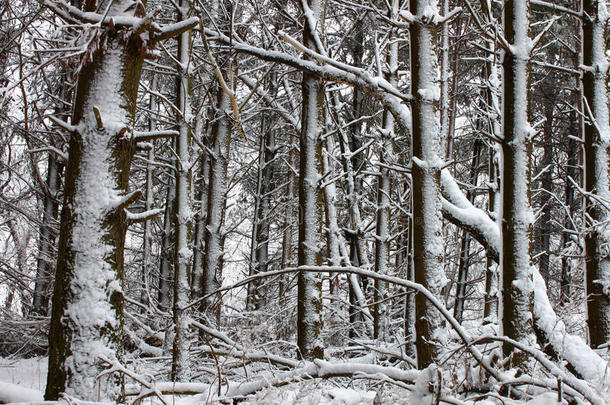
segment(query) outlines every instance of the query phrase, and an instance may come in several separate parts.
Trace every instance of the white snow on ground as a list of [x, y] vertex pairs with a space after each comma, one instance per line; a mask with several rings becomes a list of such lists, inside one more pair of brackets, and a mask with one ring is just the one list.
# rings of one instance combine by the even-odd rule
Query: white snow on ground
[[30, 401], [41, 401], [46, 383], [47, 373], [47, 365], [48, 361], [46, 357], [35, 357], [37, 358], [11, 360], [11, 359], [0, 358], [0, 403]]
[[373, 403], [376, 393], [375, 391], [358, 390], [350, 388], [333, 387], [326, 383], [322, 384], [318, 381], [314, 382], [312, 381], [291, 385], [282, 389], [274, 389], [262, 390], [243, 403], [246, 404], [258, 404], [265, 405], [274, 404], [297, 405], [315, 404], [322, 405], [369, 405]]

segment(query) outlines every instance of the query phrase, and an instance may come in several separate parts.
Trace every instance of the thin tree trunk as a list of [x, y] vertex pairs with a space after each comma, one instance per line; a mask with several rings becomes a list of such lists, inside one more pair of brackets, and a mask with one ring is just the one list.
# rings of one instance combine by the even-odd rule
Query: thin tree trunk
[[[456, 298], [454, 310], [454, 316], [458, 322], [462, 323], [466, 293], [466, 289], [468, 277], [470, 254], [470, 235], [464, 231], [462, 237], [460, 248], [460, 255], [458, 265], [458, 270], [456, 290]], [[474, 140], [472, 161], [470, 168], [470, 185], [476, 187], [480, 161], [480, 157], [482, 150], [482, 140], [478, 137]], [[465, 195], [472, 204], [474, 201], [474, 194], [470, 188]]]
[[[152, 303], [150, 292], [150, 272], [152, 265], [151, 261], [152, 251], [152, 242], [153, 240], [150, 221], [145, 221], [144, 224], [143, 236], [142, 282], [141, 303], [146, 303], [149, 308]], [[151, 142], [151, 147], [148, 151], [147, 155], [146, 174], [145, 211], [151, 210], [154, 202], [153, 189], [153, 183], [154, 167], [151, 163], [154, 159], [154, 142]], [[158, 107], [155, 95], [151, 94], [149, 107], [152, 114], [157, 113]], [[155, 74], [151, 81], [151, 88], [152, 92], [157, 91], [158, 83], [158, 78]], [[156, 128], [154, 119], [150, 118], [148, 128], [149, 131], [154, 131]]]
[[[187, 379], [190, 372], [189, 343], [188, 339], [189, 318], [184, 309], [188, 302], [190, 293], [190, 266], [192, 258], [192, 249], [190, 237], [192, 220], [190, 146], [191, 138], [190, 122], [191, 118], [191, 85], [190, 76], [191, 30], [183, 32], [179, 37], [177, 45], [178, 51], [177, 59], [180, 64], [178, 69], [179, 77], [177, 81], [177, 106], [179, 113], [177, 117], [179, 132], [176, 142], [176, 195], [173, 221], [175, 235], [174, 276], [173, 319], [175, 329], [172, 354], [172, 363], [171, 378], [173, 382]], [[190, 8], [189, 0], [179, 0], [179, 21], [183, 21], [188, 17], [182, 13]]]
[[[550, 238], [552, 230], [552, 201], [549, 197], [549, 193], [553, 193], [553, 156], [554, 152], [553, 147], [553, 122], [554, 108], [557, 102], [553, 95], [554, 90], [552, 86], [552, 82], [549, 81], [547, 89], [542, 91], [543, 95], [546, 99], [543, 106], [545, 118], [542, 140], [543, 144], [543, 155], [541, 161], [541, 170], [545, 170], [541, 177], [540, 186], [542, 190], [540, 197], [541, 211], [535, 228], [534, 247], [534, 255], [538, 256], [538, 263], [539, 271], [548, 286], [550, 274], [550, 261], [549, 256], [550, 242]], [[546, 80], [552, 80], [552, 75]]]
[[[261, 127], [262, 135], [260, 140], [259, 161], [257, 184], [257, 192], [255, 198], [255, 203], [253, 227], [251, 246], [250, 275], [261, 273], [268, 271], [269, 257], [270, 208], [273, 173], [273, 165], [275, 157], [275, 135], [274, 122], [272, 116], [269, 112], [263, 112], [261, 120]], [[252, 282], [248, 287], [247, 307], [252, 310], [261, 308], [265, 303], [266, 292], [260, 290], [259, 282]], [[271, 74], [270, 79], [270, 93], [274, 95], [276, 75]]]
[[158, 287], [158, 301], [159, 305], [162, 310], [169, 310], [171, 297], [173, 268], [174, 264], [174, 251], [175, 233], [172, 225], [173, 221], [175, 205], [176, 188], [174, 183], [176, 179], [172, 176], [168, 176], [167, 193], [165, 203], [164, 223], [160, 255]]
[[[380, 174], [378, 178], [377, 191], [375, 258], [375, 271], [380, 274], [388, 275], [389, 271], [390, 239], [390, 203], [391, 183], [390, 170], [387, 166], [393, 164], [393, 155], [392, 144], [394, 136], [394, 118], [389, 109], [384, 109], [382, 124], [380, 160]], [[374, 338], [379, 338], [385, 335], [388, 327], [387, 310], [387, 304], [379, 304], [388, 297], [387, 284], [375, 279], [374, 286], [373, 307], [372, 312], [374, 324], [373, 331]], [[386, 56], [387, 69], [384, 73], [385, 78], [392, 86], [397, 86], [398, 80], [398, 43], [395, 39], [395, 31], [391, 31], [390, 42], [387, 58]], [[395, 17], [399, 9], [398, 1], [394, 0], [391, 7], [390, 18]]]
[[[491, 135], [491, 144], [489, 148], [488, 174], [489, 178], [488, 210], [496, 221], [500, 214], [501, 202], [500, 189], [500, 167], [502, 159], [501, 147], [493, 138], [502, 139], [500, 119], [501, 107], [499, 100], [500, 89], [499, 76], [499, 65], [496, 59], [496, 44], [494, 40], [489, 39], [485, 41], [485, 45], [489, 52], [485, 62], [483, 73], [485, 84], [483, 88], [483, 95], [485, 102], [485, 124], [483, 128]], [[488, 251], [486, 260], [484, 307], [484, 323], [495, 323], [498, 316], [499, 288], [499, 264]], [[490, 4], [485, 0], [479, 1], [489, 24], [496, 23], [492, 12], [489, 8]]]
[[32, 304], [34, 313], [43, 316], [48, 315], [48, 310], [50, 295], [50, 287], [52, 280], [53, 260], [56, 258], [54, 253], [57, 235], [57, 230], [54, 224], [58, 219], [59, 209], [59, 204], [57, 198], [64, 165], [53, 153], [49, 153], [48, 157], [46, 187], [44, 190], [44, 211], [39, 236], [39, 247], [36, 274], [35, 286]]
[[[207, 221], [207, 212], [208, 188], [210, 173], [210, 159], [206, 151], [200, 151], [200, 157], [199, 178], [196, 187], [198, 195], [199, 208], [195, 215], [195, 227], [193, 245], [193, 261], [191, 273], [191, 299], [195, 300], [201, 297], [201, 291], [203, 272], [203, 266], [205, 247], [205, 229]], [[206, 138], [203, 142], [207, 144], [210, 135], [206, 133]], [[209, 121], [206, 125], [206, 132], [209, 132]]]

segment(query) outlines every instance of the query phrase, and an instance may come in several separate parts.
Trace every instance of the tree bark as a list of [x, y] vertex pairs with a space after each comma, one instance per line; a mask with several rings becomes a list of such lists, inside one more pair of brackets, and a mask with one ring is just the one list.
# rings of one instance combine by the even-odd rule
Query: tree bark
[[[100, 399], [122, 402], [124, 393], [123, 377], [117, 373], [98, 387], [97, 375], [105, 368], [99, 356], [120, 361], [122, 357], [123, 315], [123, 253], [127, 223], [126, 206], [137, 197], [137, 193], [128, 193], [129, 168], [136, 144], [132, 137], [124, 136], [125, 130], [133, 127], [138, 85], [143, 61], [142, 42], [139, 36], [121, 37], [122, 33], [109, 30], [102, 33], [106, 38], [106, 46], [93, 52], [91, 60], [82, 67], [79, 76], [72, 120], [75, 129], [70, 139], [64, 198], [49, 339], [49, 367], [45, 399], [54, 401], [63, 392], [85, 400], [95, 401]], [[108, 16], [120, 14], [130, 2], [117, 0], [109, 7]], [[143, 17], [144, 9], [136, 6], [130, 13], [136, 17]]]
[[[176, 142], [176, 193], [173, 223], [175, 235], [174, 274], [173, 318], [175, 329], [172, 356], [172, 363], [171, 378], [173, 382], [187, 379], [190, 372], [189, 345], [188, 330], [189, 318], [184, 308], [188, 303], [190, 292], [190, 268], [192, 257], [192, 247], [190, 238], [192, 219], [190, 144], [191, 140], [191, 82], [189, 73], [191, 62], [191, 30], [187, 30], [178, 36], [177, 46], [178, 50], [177, 59], [179, 61], [177, 85], [177, 107], [179, 112], [176, 117], [179, 132]], [[185, 21], [191, 3], [187, 0], [179, 0], [179, 21]]]
[[585, 190], [588, 194], [585, 206], [588, 231], [585, 236], [586, 290], [589, 336], [591, 347], [595, 348], [610, 341], [610, 194], [608, 176], [610, 169], [608, 155], [610, 144], [610, 135], [608, 105], [607, 84], [608, 62], [606, 56], [607, 26], [608, 12], [605, 0], [583, 0], [584, 19], [583, 24], [583, 62], [584, 68], [583, 79], [585, 127], [584, 137], [585, 147]]
[[[528, 122], [528, 100], [530, 41], [528, 37], [529, 23], [528, 18], [529, 0], [509, 0], [505, 2], [504, 15], [504, 31], [506, 39], [512, 48], [504, 55], [504, 124], [502, 149], [503, 153], [502, 171], [503, 175], [502, 184], [501, 258], [502, 284], [502, 327], [503, 335], [527, 345], [535, 344], [532, 321], [533, 299], [533, 288], [531, 264], [531, 242], [533, 219], [533, 214], [530, 202], [530, 171], [531, 139], [533, 131]], [[516, 352], [512, 346], [505, 344], [503, 349], [506, 356], [513, 355], [513, 365], [518, 366], [526, 366], [527, 355], [521, 352]]]
[[[321, 241], [322, 221], [322, 195], [319, 185], [321, 169], [321, 148], [320, 137], [324, 123], [323, 109], [324, 95], [324, 84], [320, 78], [308, 72], [303, 72], [302, 87], [302, 124], [300, 142], [299, 197], [298, 265], [321, 265], [322, 261]], [[297, 314], [297, 343], [300, 357], [306, 359], [323, 358], [324, 350], [321, 340], [322, 322], [322, 279], [319, 273], [299, 271], [297, 282], [298, 295]], [[305, 46], [315, 49], [316, 26], [311, 24], [319, 22], [322, 4], [319, 0], [305, 0], [302, 5], [312, 12], [312, 18], [306, 18], [304, 26], [303, 39]]]
[[[414, 98], [412, 105], [412, 146], [413, 166], [412, 171], [413, 231], [414, 280], [438, 296], [445, 284], [443, 261], [444, 249], [443, 245], [440, 185], [440, 171], [442, 164], [440, 153], [441, 144], [438, 108], [440, 90], [436, 81], [438, 76], [437, 55], [437, 26], [429, 21], [426, 16], [431, 8], [437, 13], [436, 2], [429, 0], [410, 0], [410, 10], [418, 21], [410, 27], [411, 51], [411, 87]], [[439, 312], [420, 293], [415, 296], [416, 316], [416, 348], [419, 368], [423, 369], [435, 361], [440, 349], [437, 332], [444, 327], [444, 321]]]

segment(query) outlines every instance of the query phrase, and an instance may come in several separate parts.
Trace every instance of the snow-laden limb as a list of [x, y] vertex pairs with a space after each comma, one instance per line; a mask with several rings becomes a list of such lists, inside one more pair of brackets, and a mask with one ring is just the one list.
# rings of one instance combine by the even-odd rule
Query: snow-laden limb
[[485, 247], [495, 261], [499, 261], [500, 234], [499, 228], [496, 222], [491, 219], [487, 213], [473, 205], [459, 188], [455, 180], [448, 170], [445, 169], [441, 171], [441, 190], [443, 197], [442, 202], [443, 214], [449, 221], [466, 230]]
[[[588, 346], [580, 337], [569, 334], [563, 322], [555, 313], [548, 298], [546, 286], [538, 270], [534, 266], [534, 320], [539, 331], [543, 333], [544, 337], [552, 347], [554, 352], [569, 363], [579, 375], [590, 383], [599, 384], [606, 390], [610, 386], [610, 370], [607, 362]], [[458, 185], [448, 172], [444, 170], [441, 176], [441, 181], [443, 194], [446, 199], [443, 205], [443, 211], [461, 212], [461, 216], [455, 215], [456, 224], [472, 232], [472, 236], [488, 250], [494, 257], [498, 257], [500, 243], [498, 226], [484, 211], [473, 206], [459, 189]]]
[[[192, 17], [176, 23], [164, 26], [160, 26], [154, 22], [156, 13], [151, 13], [140, 17], [131, 15], [123, 14], [119, 15], [111, 13], [107, 13], [104, 15], [94, 12], [86, 12], [82, 11], [78, 8], [60, 1], [50, 0], [45, 0], [44, 5], [64, 20], [76, 23], [98, 25], [107, 25], [113, 29], [127, 28], [132, 30], [134, 34], [138, 35], [148, 30], [151, 34], [153, 40], [157, 42], [172, 38], [185, 32], [199, 24], [200, 20], [198, 17]], [[139, 10], [139, 14], [144, 14], [144, 10]]]
[[[278, 373], [268, 373], [255, 379], [243, 382], [229, 381], [224, 382], [219, 389], [218, 384], [167, 382], [158, 382], [154, 384], [155, 390], [162, 394], [191, 395], [200, 393], [201, 397], [185, 399], [185, 403], [192, 403], [193, 400], [212, 401], [226, 399], [242, 398], [269, 387], [279, 387], [300, 381], [318, 378], [349, 377], [362, 376], [381, 377], [389, 381], [396, 381], [412, 385], [419, 374], [418, 370], [404, 370], [394, 367], [388, 367], [352, 362], [333, 363], [321, 360], [316, 360], [312, 362], [305, 362], [299, 367], [289, 371]], [[140, 399], [154, 394], [144, 390], [140, 391], [137, 387], [131, 386], [126, 391], [128, 396], [138, 395]]]
[[592, 384], [599, 385], [605, 390], [610, 389], [610, 365], [603, 359], [592, 349], [586, 343], [582, 338], [569, 334], [563, 321], [557, 317], [548, 298], [546, 285], [538, 270], [534, 267], [534, 318], [537, 326], [553, 349], [559, 358], [565, 358], [580, 376]]
[[[205, 28], [205, 34], [212, 40], [217, 40], [225, 44], [231, 43], [234, 51], [252, 55], [264, 60], [281, 63], [318, 76], [326, 80], [345, 83], [359, 87], [379, 100], [383, 104], [389, 108], [405, 128], [411, 128], [411, 117], [409, 109], [403, 102], [412, 100], [412, 96], [404, 94], [389, 84], [385, 79], [372, 76], [362, 69], [354, 70], [354, 68], [331, 59], [300, 45], [307, 55], [315, 60], [305, 60], [283, 52], [264, 49], [241, 41], [236, 38], [231, 39], [222, 33]], [[324, 61], [325, 65], [317, 64], [316, 59]], [[296, 44], [296, 40], [292, 40]]]
[[[556, 380], [551, 380], [539, 379], [533, 385], [544, 386], [554, 390], [559, 389], [557, 385], [557, 380], [562, 381], [574, 391], [574, 393], [566, 391], [570, 396], [578, 396], [576, 393], [581, 395], [593, 404], [597, 404], [602, 405], [606, 403], [598, 391], [597, 393], [588, 383], [575, 377], [562, 369], [554, 362], [548, 359], [544, 352], [534, 347], [525, 345], [519, 342], [509, 338], [501, 336], [494, 336], [490, 337], [484, 337], [480, 338], [481, 341], [492, 340], [499, 341], [510, 345], [520, 350], [534, 359], [550, 372]], [[506, 384], [515, 384], [518, 380], [521, 385], [523, 380], [527, 385], [529, 377], [523, 378], [522, 377], [515, 380], [503, 382]]]
[[[170, 405], [169, 400], [163, 396], [161, 392], [157, 389], [154, 384], [147, 381], [146, 378], [128, 369], [118, 362], [116, 361], [112, 361], [102, 356], [101, 360], [109, 366], [111, 367], [106, 370], [97, 377], [100, 378], [107, 374], [111, 375], [111, 374], [116, 372], [125, 374], [126, 375], [143, 386], [159, 399], [164, 405]], [[136, 398], [136, 402], [137, 400], [140, 398]]]
[[130, 223], [137, 223], [144, 222], [153, 218], [164, 212], [165, 208], [158, 208], [145, 211], [137, 213], [134, 213], [126, 209], [125, 208], [126, 218]]

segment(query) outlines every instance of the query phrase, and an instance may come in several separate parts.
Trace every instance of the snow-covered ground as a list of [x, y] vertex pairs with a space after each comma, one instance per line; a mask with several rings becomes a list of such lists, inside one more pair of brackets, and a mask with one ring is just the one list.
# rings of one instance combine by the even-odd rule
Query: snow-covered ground
[[[252, 405], [307, 405], [311, 404], [322, 405], [339, 405], [404, 404], [427, 405], [426, 403], [411, 401], [419, 399], [427, 402], [425, 397], [420, 397], [421, 393], [417, 394], [417, 388], [412, 392], [390, 385], [367, 384], [362, 381], [349, 383], [350, 387], [331, 379], [317, 379], [294, 383], [281, 387], [262, 389], [241, 403]], [[0, 403], [32, 401], [41, 401], [46, 381], [47, 358], [43, 357], [26, 359], [10, 359], [0, 358]], [[566, 404], [566, 402], [557, 402], [557, 393], [544, 393], [527, 402], [517, 402], [508, 400], [504, 397], [502, 402], [492, 397], [484, 398], [466, 403], [476, 405], [497, 405], [503, 402], [506, 405], [524, 404], [529, 405], [551, 405]], [[209, 403], [207, 394], [200, 394], [177, 399], [173, 403], [177, 405], [197, 405]], [[145, 403], [158, 404], [157, 400], [153, 398], [148, 398]]]
[[0, 403], [18, 401], [41, 401], [46, 383], [47, 373], [47, 361], [46, 356], [26, 359], [12, 359], [0, 358]]

